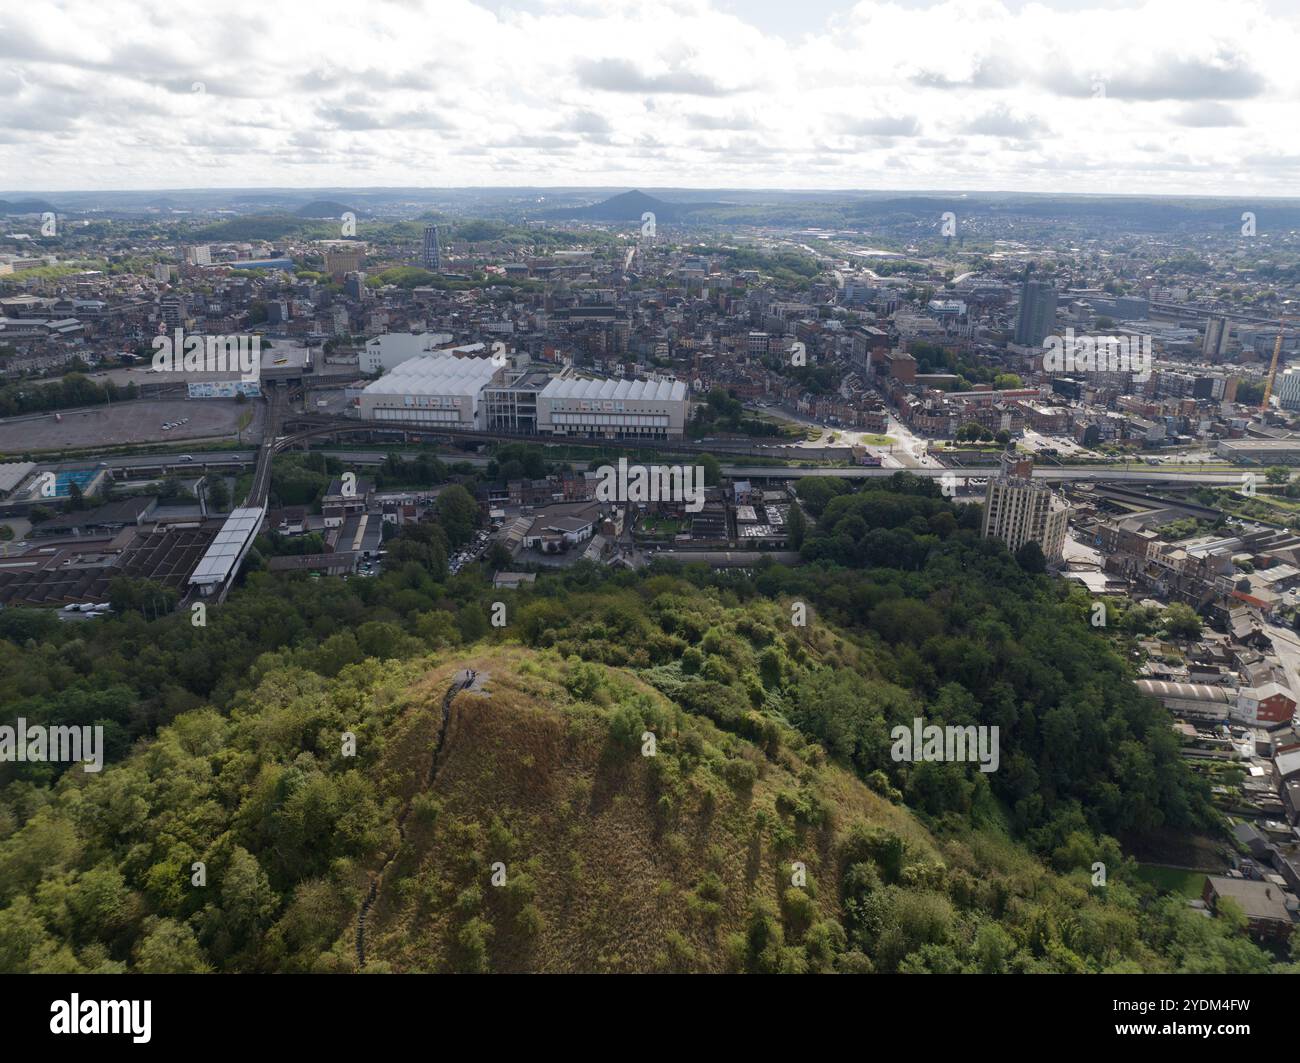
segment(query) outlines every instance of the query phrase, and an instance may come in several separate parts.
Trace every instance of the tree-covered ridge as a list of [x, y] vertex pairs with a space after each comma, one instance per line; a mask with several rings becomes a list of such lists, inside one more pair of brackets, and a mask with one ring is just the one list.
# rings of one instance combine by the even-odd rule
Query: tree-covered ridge
[[[36, 764], [0, 765], [0, 970], [354, 970], [354, 924], [371, 874], [396, 853], [373, 913], [374, 969], [1005, 970], [1266, 970], [1272, 959], [1238, 934], [1231, 919], [1207, 920], [1137, 881], [1114, 839], [1211, 824], [1206, 792], [1181, 763], [1166, 713], [1138, 695], [1114, 649], [1087, 622], [1088, 600], [1022, 568], [929, 486], [905, 477], [856, 493], [810, 479], [800, 491], [818, 522], [802, 548], [811, 563], [793, 570], [762, 562], [749, 574], [667, 566], [623, 574], [584, 564], [518, 593], [493, 590], [480, 566], [449, 577], [445, 553], [478, 519], [458, 487], [434, 520], [402, 529], [380, 578], [346, 581], [256, 573], [197, 629], [182, 615], [151, 621], [135, 609], [104, 624], [66, 626], [32, 609], [0, 612], [0, 700], [6, 718], [107, 725], [110, 764], [100, 776]], [[1000, 727], [1001, 769], [985, 775], [969, 764], [897, 763], [890, 756], [889, 728], [917, 718]], [[456, 667], [486, 667], [496, 685], [475, 716], [459, 699], [438, 784], [424, 793], [435, 705]], [[602, 917], [632, 899], [649, 928], [604, 934]], [[502, 893], [483, 878], [495, 851], [523, 876]], [[410, 803], [406, 845], [396, 845], [395, 813]], [[506, 604], [507, 627], [489, 626], [492, 602]], [[658, 756], [642, 758], [643, 731], [658, 735]], [[357, 735], [357, 757], [340, 755], [343, 732]], [[1105, 863], [1109, 884], [1091, 887], [1089, 868]], [[598, 858], [628, 832], [619, 863]], [[206, 864], [207, 887], [190, 885], [194, 861]], [[805, 886], [789, 882], [793, 862], [805, 864]]]
[[[395, 847], [398, 854], [370, 923], [369, 970], [979, 971], [1266, 970], [1271, 960], [1223, 920], [1211, 922], [1134, 880], [1115, 843], [1075, 830], [1051, 855], [1050, 871], [996, 828], [929, 831], [889, 793], [875, 794], [787, 724], [769, 719], [752, 742], [648, 689], [633, 673], [541, 651], [480, 646], [452, 653], [349, 664], [331, 679], [303, 666], [320, 663], [289, 650], [264, 656], [226, 714], [207, 709], [184, 713], [122, 763], [98, 776], [69, 772], [54, 790], [19, 789], [0, 850], [0, 967], [7, 971], [355, 971], [354, 922], [371, 873]], [[476, 704], [458, 698], [437, 787], [421, 789], [439, 696], [462, 660], [487, 669], [494, 692]], [[1105, 889], [1090, 887], [1088, 867], [1101, 858], [1111, 870]], [[406, 844], [398, 846], [395, 814], [410, 801]], [[357, 756], [341, 755], [340, 735], [357, 735]], [[659, 737], [654, 758], [642, 756], [647, 728]], [[501, 888], [489, 883], [498, 860], [507, 869]], [[196, 862], [204, 864], [204, 885], [193, 885]]]

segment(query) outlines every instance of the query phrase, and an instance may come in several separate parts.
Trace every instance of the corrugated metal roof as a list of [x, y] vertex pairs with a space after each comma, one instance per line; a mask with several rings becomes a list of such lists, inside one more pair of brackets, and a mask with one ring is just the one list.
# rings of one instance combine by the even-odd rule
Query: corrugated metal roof
[[189, 582], [193, 584], [221, 583], [230, 573], [242, 549], [255, 534], [260, 526], [264, 513], [262, 507], [246, 507], [233, 510], [191, 575]]
[[1231, 703], [1233, 699], [1231, 693], [1223, 687], [1202, 684], [1178, 683], [1156, 680], [1139, 680], [1136, 684], [1139, 690], [1159, 698], [1171, 698], [1180, 700]]
[[35, 464], [31, 462], [14, 462], [12, 463], [0, 464], [0, 491], [11, 491], [30, 473], [36, 468]]
[[443, 354], [431, 354], [410, 359], [401, 363], [380, 379], [363, 388], [363, 394], [373, 396], [398, 395], [461, 395], [476, 396], [499, 369], [489, 358], [460, 358]]
[[576, 378], [555, 378], [541, 391], [540, 396], [549, 399], [608, 399], [642, 401], [680, 401], [686, 397], [687, 387], [684, 382], [673, 380], [646, 381], [627, 379], [617, 380], [613, 379], [603, 380]]

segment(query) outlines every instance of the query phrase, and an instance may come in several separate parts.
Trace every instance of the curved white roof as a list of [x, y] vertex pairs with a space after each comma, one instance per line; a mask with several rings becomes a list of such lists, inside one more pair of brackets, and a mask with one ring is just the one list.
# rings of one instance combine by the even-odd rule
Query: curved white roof
[[476, 396], [485, 385], [489, 383], [499, 367], [486, 358], [459, 358], [447, 355], [428, 355], [407, 360], [364, 389], [364, 394], [376, 396], [418, 394], [429, 395], [465, 395]]
[[679, 401], [685, 399], [688, 387], [681, 381], [644, 381], [627, 379], [617, 380], [602, 380], [575, 378], [555, 378], [540, 392], [540, 397], [551, 399], [605, 399], [663, 401]]
[[1169, 698], [1188, 701], [1200, 701], [1230, 703], [1233, 699], [1232, 694], [1225, 687], [1200, 684], [1154, 680], [1140, 680], [1135, 684], [1141, 692], [1161, 698]]

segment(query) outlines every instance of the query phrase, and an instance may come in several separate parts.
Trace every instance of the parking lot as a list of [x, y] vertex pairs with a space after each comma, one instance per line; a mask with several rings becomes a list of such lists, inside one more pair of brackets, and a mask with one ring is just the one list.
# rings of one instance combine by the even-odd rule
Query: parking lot
[[483, 530], [476, 532], [473, 540], [459, 552], [449, 558], [449, 569], [452, 574], [456, 574], [464, 567], [477, 561], [489, 547], [491, 542], [491, 532]]
[[[256, 401], [241, 404], [231, 400], [209, 399], [132, 400], [87, 409], [62, 412], [61, 422], [54, 413], [34, 418], [0, 420], [0, 453], [11, 454], [65, 448], [180, 441], [234, 436], [240, 416], [252, 412], [253, 420], [244, 434], [245, 441], [260, 439], [264, 404]], [[167, 431], [162, 428], [163, 423], [187, 419], [188, 423]]]

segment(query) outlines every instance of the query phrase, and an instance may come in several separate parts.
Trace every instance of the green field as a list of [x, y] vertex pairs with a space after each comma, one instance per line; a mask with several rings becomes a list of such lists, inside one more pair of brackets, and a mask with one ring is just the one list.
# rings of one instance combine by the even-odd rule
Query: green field
[[1206, 876], [1205, 872], [1195, 871], [1150, 864], [1138, 864], [1137, 877], [1154, 885], [1163, 892], [1173, 893], [1192, 899], [1201, 897]]
[[679, 534], [683, 529], [684, 521], [666, 518], [646, 517], [636, 529], [637, 533], [642, 535], [667, 537]]

